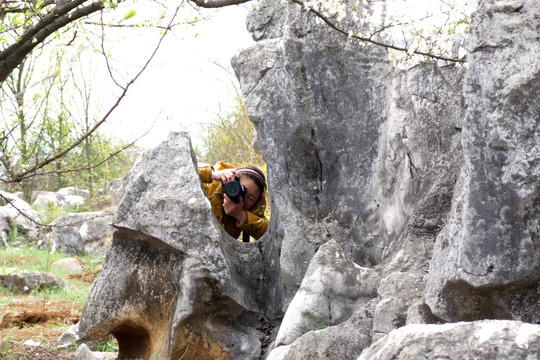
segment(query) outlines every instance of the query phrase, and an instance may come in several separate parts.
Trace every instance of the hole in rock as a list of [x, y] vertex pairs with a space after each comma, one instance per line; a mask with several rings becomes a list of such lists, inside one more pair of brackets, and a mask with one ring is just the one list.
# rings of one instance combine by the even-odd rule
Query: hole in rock
[[122, 324], [112, 332], [118, 343], [119, 349], [118, 359], [148, 359], [151, 355], [151, 343], [148, 331], [142, 327], [131, 324]]

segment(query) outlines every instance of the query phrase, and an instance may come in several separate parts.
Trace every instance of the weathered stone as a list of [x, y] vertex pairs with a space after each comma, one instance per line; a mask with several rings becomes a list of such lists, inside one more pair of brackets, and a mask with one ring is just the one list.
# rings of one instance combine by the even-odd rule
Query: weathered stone
[[463, 148], [466, 167], [459, 192], [454, 194], [453, 207], [448, 223], [437, 240], [430, 269], [426, 299], [435, 314], [449, 321], [497, 318], [515, 319], [536, 323], [540, 321], [540, 241], [540, 129], [540, 60], [540, 3], [535, 0], [514, 1], [482, 1], [472, 20], [467, 74], [465, 80], [466, 115], [463, 127]]
[[371, 309], [371, 304], [367, 304], [348, 319], [338, 325], [326, 327], [322, 323], [320, 328], [306, 333], [297, 339], [292, 344], [276, 347], [269, 355], [268, 360], [292, 360], [299, 359], [322, 360], [330, 359], [335, 360], [344, 360], [356, 358], [362, 351], [370, 345], [372, 340], [370, 335], [372, 326]]
[[93, 354], [86, 344], [81, 344], [77, 349], [75, 353], [75, 360], [97, 360], [97, 359]]
[[377, 288], [380, 274], [373, 270], [360, 267], [353, 263], [346, 257], [341, 248], [335, 241], [331, 240], [321, 246], [313, 258], [299, 289], [289, 306], [281, 324], [276, 340], [276, 346], [286, 345], [290, 344], [307, 332], [334, 326], [346, 321], [352, 314], [377, 296]]
[[277, 2], [264, 1], [257, 6], [249, 25], [259, 33], [260, 41], [234, 58], [233, 64], [246, 98], [246, 106], [258, 133], [258, 140], [267, 163], [272, 205], [272, 217], [267, 241], [262, 243], [268, 272], [276, 284], [269, 284], [269, 298], [276, 303], [268, 306], [276, 312], [280, 304], [284, 311], [300, 285], [309, 263], [319, 246], [331, 238], [340, 244], [346, 255], [361, 266], [371, 267], [403, 250], [411, 261], [415, 258], [419, 260], [414, 270], [423, 273], [433, 241], [449, 210], [453, 189], [461, 164], [460, 132], [463, 113], [461, 90], [462, 68], [423, 64], [406, 71], [396, 71], [381, 48], [366, 46], [346, 38], [319, 24], [297, 8]]
[[[339, 35], [290, 2], [266, 0], [254, 7], [247, 24], [258, 42], [232, 60], [267, 164], [272, 214], [268, 233], [255, 244], [240, 244], [227, 237], [216, 222], [203, 195], [186, 138], [174, 137], [146, 155], [130, 174], [114, 225], [117, 229], [104, 269], [95, 283], [80, 323], [84, 339], [96, 339], [113, 332], [120, 342], [120, 358], [145, 357], [158, 350], [160, 357], [262, 359], [258, 318], [263, 315], [276, 324], [286, 311], [276, 342], [265, 348], [274, 335], [265, 334], [263, 349], [270, 359], [353, 359], [374, 340], [382, 338], [362, 355], [362, 359], [377, 359], [377, 351], [399, 359], [430, 357], [431, 346], [440, 356], [489, 358], [498, 346], [505, 357], [519, 359], [538, 355], [536, 326], [510, 322], [482, 322], [434, 327], [415, 324], [505, 317], [539, 323], [539, 186], [537, 126], [539, 120], [539, 4], [531, 0], [505, 1], [483, 0], [472, 24], [467, 67], [422, 64], [407, 70], [397, 70], [382, 50]], [[366, 273], [380, 274], [379, 286], [373, 286], [369, 302], [342, 301], [349, 294], [358, 296], [356, 280], [348, 294], [335, 278], [350, 278], [358, 269], [343, 264], [342, 274], [326, 265], [337, 258], [330, 247], [342, 248], [336, 253], [362, 266]], [[318, 330], [314, 320], [320, 313], [326, 320]], [[471, 350], [454, 345], [472, 340]], [[392, 343], [404, 350], [394, 353]]]
[[256, 328], [263, 301], [261, 255], [257, 244], [244, 244], [233, 239], [224, 232], [212, 212], [196, 171], [196, 162], [187, 134], [173, 134], [161, 145], [146, 153], [126, 177], [126, 188], [113, 221], [116, 231], [104, 265], [90, 292], [80, 323], [81, 340], [98, 339], [112, 333], [119, 342], [119, 358], [148, 358], [155, 354], [164, 359], [176, 359], [184, 355], [183, 359], [254, 359], [260, 354], [261, 344], [259, 338], [262, 334]]
[[77, 195], [65, 195], [57, 192], [45, 191], [32, 191], [32, 205], [40, 208], [45, 209], [52, 205], [58, 207], [71, 208], [75, 208], [79, 206], [83, 205], [85, 200], [83, 196]]
[[429, 359], [458, 359], [523, 360], [538, 359], [540, 352], [540, 326], [516, 321], [486, 320], [484, 321], [453, 323], [438, 325], [409, 325], [393, 331], [387, 336], [375, 343], [361, 354], [358, 360], [406, 360]]
[[58, 288], [63, 289], [67, 287], [67, 283], [62, 279], [54, 274], [41, 272], [30, 272], [26, 273], [21, 273], [5, 275], [0, 275], [0, 283], [5, 287], [12, 289], [17, 292], [28, 293], [35, 289], [43, 290], [46, 289], [53, 289]]
[[38, 236], [38, 229], [36, 224], [39, 222], [39, 214], [26, 202], [18, 197], [17, 195], [5, 192], [0, 190], [0, 204], [3, 204], [0, 207], [0, 237], [3, 243], [7, 245], [7, 241], [11, 236], [22, 237], [28, 240], [33, 241], [37, 240]]
[[110, 246], [114, 229], [110, 224], [112, 219], [113, 214], [108, 211], [95, 211], [97, 212], [71, 213], [55, 219], [52, 223], [52, 232], [50, 236], [53, 252], [58, 250], [70, 255], [85, 254], [104, 254]]

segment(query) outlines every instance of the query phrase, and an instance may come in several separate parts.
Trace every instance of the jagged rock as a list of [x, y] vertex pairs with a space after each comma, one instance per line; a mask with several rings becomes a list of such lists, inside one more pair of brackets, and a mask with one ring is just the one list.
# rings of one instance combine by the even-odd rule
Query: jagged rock
[[68, 328], [58, 339], [55, 345], [56, 348], [62, 349], [67, 348], [75, 344], [80, 339], [79, 332], [79, 323], [76, 323]]
[[467, 74], [465, 80], [466, 115], [463, 127], [463, 149], [466, 166], [459, 192], [454, 193], [453, 208], [446, 226], [438, 238], [430, 268], [426, 299], [435, 314], [449, 321], [472, 320], [490, 318], [514, 319], [535, 323], [540, 322], [540, 171], [540, 129], [540, 66], [539, 25], [540, 3], [535, 0], [514, 1], [482, 1], [472, 20]]
[[93, 354], [86, 344], [81, 344], [77, 349], [75, 353], [75, 360], [97, 360], [97, 359]]
[[381, 275], [374, 270], [359, 267], [347, 259], [340, 246], [332, 240], [321, 246], [313, 258], [299, 289], [289, 306], [281, 324], [276, 340], [276, 346], [289, 345], [305, 333], [337, 325], [347, 320], [355, 312], [377, 296], [377, 287]]
[[540, 326], [516, 321], [490, 320], [483, 321], [452, 323], [440, 325], [410, 325], [394, 330], [387, 336], [375, 343], [361, 354], [358, 360], [406, 360], [429, 359], [460, 359], [521, 360], [537, 359], [540, 354]]
[[[290, 4], [286, 6], [279, 2], [264, 1], [258, 6], [251, 21], [263, 19], [261, 24], [250, 23], [264, 35], [260, 41], [234, 58], [232, 63], [246, 97], [246, 104], [250, 117], [255, 124], [262, 151], [267, 162], [272, 211], [268, 245], [263, 245], [266, 260], [279, 256], [279, 267], [267, 265], [277, 281], [269, 296], [285, 309], [298, 289], [309, 263], [319, 246], [332, 238], [340, 244], [346, 255], [361, 266], [371, 267], [400, 250], [408, 237], [415, 247], [425, 243], [431, 246], [437, 228], [448, 213], [453, 186], [459, 172], [460, 156], [460, 129], [463, 112], [460, 82], [464, 69], [453, 67], [440, 68], [432, 64], [420, 65], [408, 71], [397, 71], [380, 48], [363, 45], [341, 36], [325, 26], [315, 24], [312, 18], [300, 29], [306, 15]], [[287, 18], [282, 33], [272, 29]], [[407, 250], [412, 254], [418, 254], [418, 247]]]
[[[56, 348], [61, 349], [65, 349], [77, 344], [81, 338], [79, 332], [79, 323], [76, 323], [68, 328], [58, 339], [55, 345]], [[90, 349], [94, 348], [98, 342], [96, 341], [87, 341], [83, 344]], [[82, 343], [79, 347], [83, 345]]]
[[25, 237], [27, 240], [34, 241], [39, 237], [37, 225], [39, 221], [39, 215], [28, 203], [21, 199], [16, 195], [0, 190], [0, 204], [3, 206], [0, 206], [0, 237], [5, 245], [7, 245], [7, 241], [10, 236]]
[[347, 320], [336, 325], [324, 328], [324, 325], [317, 330], [311, 331], [306, 333], [297, 339], [292, 344], [275, 347], [271, 352], [266, 360], [292, 360], [299, 359], [322, 360], [328, 359], [337, 360], [342, 360], [353, 359], [371, 344], [372, 312], [373, 303], [371, 301], [355, 313]]
[[260, 333], [256, 328], [264, 301], [262, 291], [263, 268], [258, 243], [244, 244], [233, 239], [224, 232], [213, 215], [196, 170], [196, 162], [187, 133], [171, 134], [165, 142], [145, 154], [135, 165], [126, 178], [126, 188], [113, 221], [116, 231], [104, 265], [90, 292], [82, 316], [79, 329], [82, 341], [98, 339], [112, 333], [119, 342], [119, 358], [148, 358], [155, 354], [164, 359], [204, 359], [256, 359], [261, 352]]
[[17, 292], [28, 293], [35, 289], [39, 289], [42, 290], [50, 288], [58, 288], [63, 289], [67, 287], [67, 283], [62, 279], [54, 274], [41, 272], [30, 272], [26, 273], [21, 273], [5, 275], [0, 275], [0, 283], [4, 286]]
[[[529, 326], [492, 322], [448, 324], [433, 328], [415, 324], [494, 318], [539, 321], [539, 189], [538, 149], [539, 79], [538, 4], [532, 0], [502, 1], [482, 0], [472, 25], [468, 67], [422, 64], [407, 70], [395, 69], [382, 49], [364, 45], [336, 33], [290, 2], [267, 0], [256, 5], [248, 22], [258, 42], [233, 59], [251, 120], [255, 123], [259, 145], [267, 162], [272, 215], [268, 233], [255, 244], [241, 244], [231, 240], [218, 226], [202, 193], [186, 136], [174, 136], [145, 156], [129, 175], [114, 224], [117, 229], [106, 263], [91, 292], [80, 322], [83, 339], [97, 339], [112, 332], [120, 342], [120, 358], [145, 357], [158, 350], [161, 357], [259, 359], [262, 347], [271, 359], [323, 358], [346, 359], [357, 357], [373, 340], [382, 339], [363, 353], [362, 360], [399, 335], [418, 336], [418, 344], [431, 344], [459, 359], [461, 349], [454, 344], [473, 338], [472, 357], [489, 357], [493, 340], [499, 341], [507, 358], [538, 354]], [[318, 250], [339, 245], [345, 257], [381, 278], [376, 291], [359, 309], [353, 305], [328, 328], [315, 330], [308, 316], [292, 316], [304, 311], [295, 297], [329, 293], [333, 299], [320, 298], [321, 304], [339, 302], [342, 297], [328, 281], [315, 290], [312, 274], [318, 274], [324, 261], [313, 259]], [[258, 340], [263, 336], [255, 331], [262, 314], [275, 324], [287, 309], [277, 341], [266, 349]], [[429, 358], [421, 346], [409, 348]], [[510, 329], [495, 335], [499, 326]], [[274, 335], [264, 334], [265, 345]], [[313, 287], [300, 288], [304, 281]], [[510, 340], [514, 331], [519, 341]]]
[[53, 252], [58, 250], [70, 255], [85, 254], [104, 254], [110, 246], [114, 229], [110, 224], [112, 219], [113, 214], [109, 211], [95, 211], [97, 212], [73, 213], [65, 215], [54, 220], [50, 225], [52, 225], [52, 232], [50, 236]]

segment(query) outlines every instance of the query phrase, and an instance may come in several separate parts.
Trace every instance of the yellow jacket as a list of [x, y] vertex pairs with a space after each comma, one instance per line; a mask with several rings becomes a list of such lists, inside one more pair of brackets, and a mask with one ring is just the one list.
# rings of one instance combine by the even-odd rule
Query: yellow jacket
[[[258, 239], [265, 233], [268, 227], [268, 219], [265, 218], [264, 214], [266, 207], [266, 197], [264, 192], [250, 210], [246, 212], [247, 218], [244, 224], [240, 224], [236, 219], [226, 214], [223, 209], [223, 184], [219, 181], [213, 181], [211, 171], [215, 169], [211, 166], [202, 166], [198, 168], [199, 174], [208, 198], [209, 198], [213, 212], [221, 225], [229, 235], [237, 240], [243, 230], [253, 238]], [[235, 167], [229, 164], [222, 162], [218, 162], [215, 167], [216, 171]]]

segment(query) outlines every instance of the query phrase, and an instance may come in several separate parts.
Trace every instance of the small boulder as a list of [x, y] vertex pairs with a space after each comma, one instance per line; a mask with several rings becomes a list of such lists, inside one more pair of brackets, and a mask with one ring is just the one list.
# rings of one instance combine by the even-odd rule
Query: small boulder
[[45, 191], [33, 191], [32, 194], [32, 205], [43, 208], [48, 208], [51, 204], [57, 207], [74, 208], [84, 205], [85, 200], [83, 196], [77, 195], [65, 195], [57, 192]]
[[83, 271], [83, 267], [79, 258], [64, 258], [66, 259], [61, 259], [56, 261], [51, 264], [51, 266], [54, 270], [58, 270], [62, 272], [73, 274], [81, 273]]
[[0, 204], [4, 205], [0, 207], [0, 237], [3, 243], [7, 245], [7, 240], [14, 235], [18, 237], [22, 236], [32, 241], [37, 240], [38, 236], [37, 222], [39, 221], [39, 214], [26, 202], [18, 197], [17, 195], [5, 192], [0, 190]]
[[75, 355], [75, 360], [98, 360], [93, 354], [92, 352], [87, 345], [83, 343], [78, 347], [76, 352]]
[[21, 273], [6, 275], [0, 275], [0, 281], [3, 287], [6, 287], [12, 289], [17, 292], [28, 293], [35, 289], [58, 288], [63, 289], [67, 287], [67, 283], [62, 279], [54, 274], [42, 272], [30, 272], [26, 273]]

